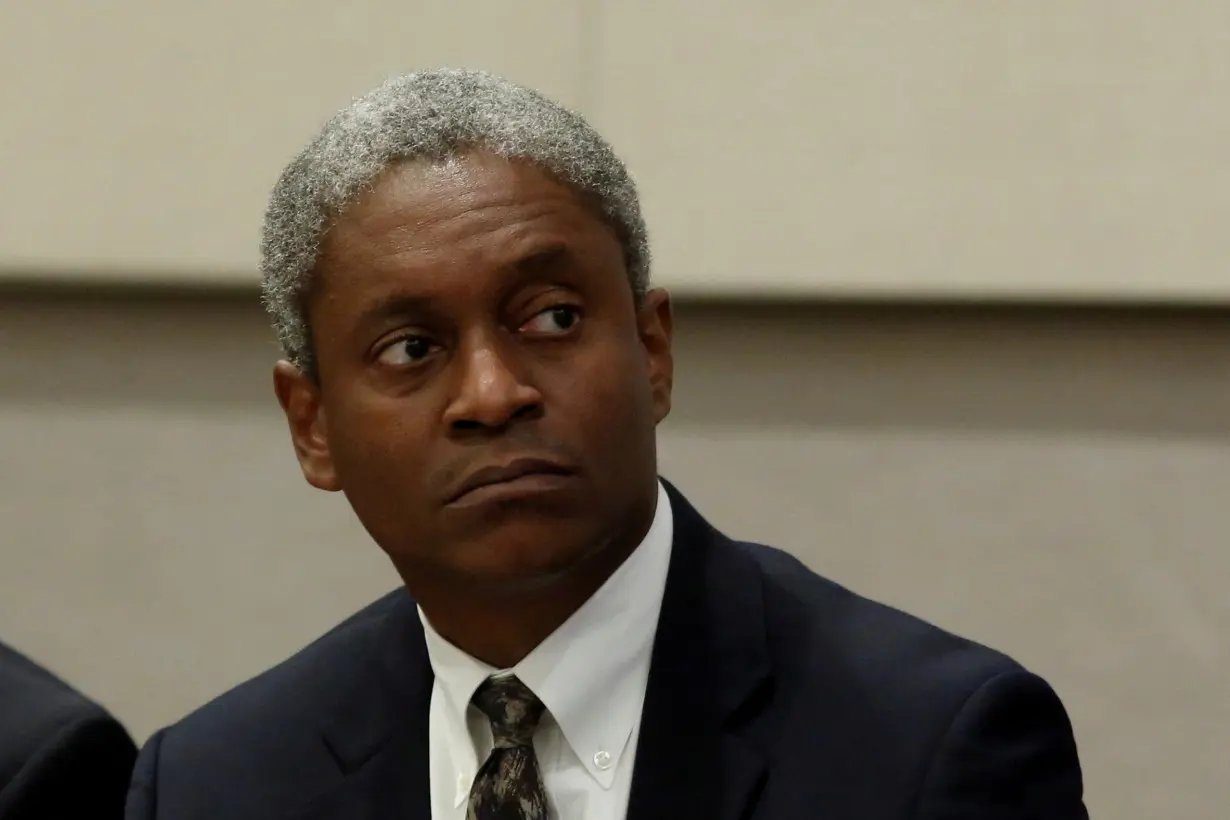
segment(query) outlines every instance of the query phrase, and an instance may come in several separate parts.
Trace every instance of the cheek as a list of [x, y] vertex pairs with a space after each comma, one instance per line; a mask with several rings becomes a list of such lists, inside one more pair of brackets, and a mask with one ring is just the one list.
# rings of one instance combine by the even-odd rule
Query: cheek
[[430, 541], [433, 530], [429, 470], [430, 448], [421, 428], [413, 423], [413, 414], [376, 413], [366, 410], [344, 416], [340, 423], [334, 461], [343, 491], [355, 515], [374, 541], [389, 555], [405, 553], [419, 537]]
[[375, 503], [401, 502], [418, 496], [416, 489], [422, 480], [429, 442], [427, 432], [426, 414], [405, 399], [383, 401], [349, 402], [333, 411], [329, 417], [330, 437], [334, 459], [342, 484]]
[[595, 357], [570, 377], [567, 388], [574, 406], [579, 408], [590, 444], [600, 449], [613, 451], [614, 456], [621, 461], [634, 455], [629, 443], [652, 434], [654, 427], [652, 395], [646, 362], [633, 351], [616, 356]]

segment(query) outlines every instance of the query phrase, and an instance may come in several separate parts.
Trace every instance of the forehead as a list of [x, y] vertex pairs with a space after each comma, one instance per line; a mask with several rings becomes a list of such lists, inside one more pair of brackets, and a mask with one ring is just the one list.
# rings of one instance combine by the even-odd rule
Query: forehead
[[357, 284], [370, 279], [384, 279], [393, 274], [416, 274], [428, 279], [457, 269], [467, 271], [511, 265], [521, 255], [560, 250], [582, 255], [620, 250], [613, 230], [581, 195], [528, 163], [511, 161], [483, 153], [474, 153], [439, 161], [412, 161], [392, 167], [334, 223], [324, 241], [320, 266], [331, 285]]

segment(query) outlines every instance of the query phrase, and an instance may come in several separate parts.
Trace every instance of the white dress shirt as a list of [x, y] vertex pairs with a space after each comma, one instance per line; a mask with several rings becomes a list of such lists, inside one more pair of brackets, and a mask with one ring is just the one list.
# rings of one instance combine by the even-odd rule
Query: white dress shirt
[[660, 483], [654, 520], [643, 542], [584, 605], [511, 670], [497, 670], [458, 649], [438, 634], [420, 609], [430, 661], [435, 675], [429, 717], [431, 811], [433, 820], [464, 820], [473, 779], [492, 748], [491, 723], [469, 702], [480, 684], [492, 675], [514, 673], [545, 705], [546, 711], [533, 740], [553, 818], [563, 820], [625, 820], [651, 654], [665, 586], [673, 533], [673, 519], [668, 496]]

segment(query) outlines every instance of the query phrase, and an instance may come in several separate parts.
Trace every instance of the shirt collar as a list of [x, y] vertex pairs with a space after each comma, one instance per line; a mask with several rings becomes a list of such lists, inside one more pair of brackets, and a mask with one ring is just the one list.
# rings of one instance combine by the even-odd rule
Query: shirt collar
[[[591, 776], [605, 788], [611, 787], [617, 766], [640, 715], [666, 579], [673, 535], [673, 517], [668, 495], [660, 482], [654, 519], [643, 541], [587, 602], [510, 671], [542, 700], [567, 742]], [[445, 703], [447, 718], [457, 736], [466, 736], [466, 713], [474, 693], [484, 680], [500, 671], [461, 651], [436, 632], [420, 608], [429, 658]]]

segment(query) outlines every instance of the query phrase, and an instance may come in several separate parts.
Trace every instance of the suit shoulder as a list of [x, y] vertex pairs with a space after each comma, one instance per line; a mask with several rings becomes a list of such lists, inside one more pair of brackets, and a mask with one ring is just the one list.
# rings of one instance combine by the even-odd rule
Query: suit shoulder
[[399, 606], [414, 606], [403, 588], [390, 593], [354, 614], [285, 660], [220, 695], [191, 713], [166, 730], [163, 750], [200, 738], [225, 738], [230, 742], [243, 738], [267, 736], [271, 730], [282, 731], [303, 723], [302, 716], [334, 701], [352, 677], [358, 661], [369, 651], [377, 631], [389, 613]]
[[947, 689], [956, 697], [966, 697], [986, 681], [1005, 672], [1022, 671], [1022, 667], [1007, 655], [893, 607], [862, 596], [810, 570], [801, 561], [779, 549], [741, 541], [735, 547], [757, 563], [763, 576], [766, 613], [771, 644], [777, 642], [786, 656], [798, 659], [792, 670], [799, 675], [831, 675], [838, 670], [886, 694], [897, 698], [913, 693], [931, 695]]
[[129, 801], [134, 806], [156, 801], [159, 813], [176, 817], [264, 817], [271, 807], [296, 799], [296, 792], [335, 774], [337, 769], [321, 735], [321, 719], [345, 700], [357, 672], [374, 653], [382, 627], [391, 615], [413, 605], [407, 592], [398, 589], [358, 612], [284, 661], [224, 693], [152, 737], [138, 759]]

